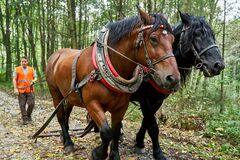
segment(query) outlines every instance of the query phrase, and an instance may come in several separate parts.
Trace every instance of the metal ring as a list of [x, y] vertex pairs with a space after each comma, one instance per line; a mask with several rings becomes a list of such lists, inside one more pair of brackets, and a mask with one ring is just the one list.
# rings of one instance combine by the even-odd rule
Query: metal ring
[[203, 62], [201, 62], [195, 65], [197, 66], [194, 66], [198, 69], [202, 68], [203, 64]]

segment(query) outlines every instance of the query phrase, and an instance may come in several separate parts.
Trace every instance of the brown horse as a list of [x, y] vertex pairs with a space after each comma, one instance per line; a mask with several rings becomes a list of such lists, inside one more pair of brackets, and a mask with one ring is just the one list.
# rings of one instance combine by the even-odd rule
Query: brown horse
[[[64, 108], [63, 104], [57, 114], [58, 121], [62, 129], [64, 146], [66, 151], [69, 152], [74, 150], [74, 145], [68, 132], [69, 128], [68, 120], [73, 106], [79, 106], [87, 109], [91, 117], [100, 129], [100, 135], [102, 143], [92, 151], [91, 157], [98, 160], [107, 158], [108, 154], [108, 146], [111, 141], [110, 159], [120, 159], [118, 148], [118, 142], [120, 134], [121, 122], [128, 106], [130, 95], [137, 90], [142, 81], [144, 71], [152, 74], [156, 83], [164, 88], [168, 90], [175, 90], [179, 88], [180, 75], [177, 66], [176, 61], [172, 53], [172, 46], [174, 39], [171, 28], [166, 19], [161, 14], [155, 14], [151, 15], [139, 9], [140, 15], [132, 17], [112, 23], [108, 24], [100, 33], [97, 41], [91, 46], [82, 50], [66, 49], [61, 49], [50, 56], [46, 69], [46, 77], [49, 88], [55, 108], [63, 98], [68, 94], [71, 87], [78, 91], [70, 94], [67, 100], [68, 107]], [[105, 114], [107, 111], [111, 113], [111, 129], [108, 123]]]

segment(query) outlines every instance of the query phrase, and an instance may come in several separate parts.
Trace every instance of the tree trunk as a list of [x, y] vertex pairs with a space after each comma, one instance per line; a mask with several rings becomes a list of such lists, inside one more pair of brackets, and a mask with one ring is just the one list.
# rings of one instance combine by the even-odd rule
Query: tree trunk
[[79, 0], [79, 16], [78, 29], [78, 33], [77, 31], [78, 35], [77, 33], [78, 37], [77, 35], [78, 41], [77, 45], [78, 49], [84, 48], [82, 46], [82, 12], [83, 4], [82, 0]]
[[[55, 19], [55, 14], [53, 14], [51, 17], [50, 26], [51, 30], [50, 39], [51, 44], [50, 49], [50, 53], [48, 54], [53, 54], [55, 50], [55, 40], [56, 34]], [[56, 2], [55, 0], [52, 0], [52, 5], [51, 3], [52, 9], [52, 13], [56, 13], [55, 12]]]
[[120, 20], [124, 18], [123, 9], [123, 0], [117, 0], [117, 4], [115, 4], [116, 6], [116, 20]]
[[77, 44], [76, 29], [76, 17], [75, 12], [76, 8], [75, 4], [75, 0], [67, 0], [68, 11], [68, 15], [69, 21], [68, 19], [69, 29], [69, 33], [71, 41], [71, 48], [77, 49], [75, 48], [77, 48]]
[[[40, 76], [40, 72], [38, 66], [38, 64], [36, 56], [35, 42], [33, 30], [33, 23], [31, 19], [29, 18], [27, 18], [26, 25], [27, 25], [28, 37], [29, 42], [30, 46], [30, 56], [33, 62], [33, 66], [38, 76], [39, 78]], [[29, 7], [23, 6], [23, 10], [26, 17], [30, 17], [30, 14], [32, 17], [32, 12], [34, 11], [30, 10], [35, 8], [29, 8], [29, 10], [26, 9]], [[31, 3], [30, 5], [32, 5]]]
[[85, 48], [87, 45], [87, 37], [86, 33], [87, 29], [87, 22], [86, 24], [87, 20], [87, 13], [86, 15], [87, 11], [87, 7], [85, 3], [84, 5], [84, 14], [85, 12], [84, 20], [83, 31], [86, 31], [84, 32], [83, 33], [83, 47]]
[[210, 9], [209, 20], [209, 24], [211, 27], [214, 19], [215, 13], [215, 11], [217, 6], [218, 0], [213, 0], [215, 1], [208, 1], [209, 3]]
[[[28, 56], [28, 49], [27, 51], [28, 46], [27, 48], [26, 36], [27, 32], [26, 34], [26, 28], [28, 28], [24, 25], [26, 25], [26, 20], [22, 19], [20, 20], [22, 33], [21, 32], [22, 36], [21, 37], [23, 45], [23, 49], [24, 51], [23, 52], [24, 56]], [[20, 18], [22, 15], [22, 8], [20, 8], [19, 12]]]
[[5, 80], [7, 81], [11, 80], [12, 74], [12, 57], [10, 41], [10, 34], [11, 36], [10, 27], [10, 5], [8, 0], [6, 0], [5, 3], [6, 3], [5, 6], [5, 30], [3, 24], [3, 16], [2, 11], [0, 6], [0, 16], [1, 30], [3, 37], [3, 44], [6, 50], [6, 75]]
[[190, 12], [191, 10], [191, 0], [184, 0], [184, 3], [182, 9], [183, 7], [183, 12]]
[[[223, 69], [221, 76], [221, 83], [220, 96], [220, 100], [221, 104], [220, 109], [220, 113], [223, 113], [225, 111], [224, 102], [224, 83], [223, 85], [224, 79], [224, 71]], [[224, 16], [223, 29], [222, 44], [222, 58], [224, 59], [225, 42], [225, 33], [226, 17], [226, 0], [224, 0]]]
[[152, 8], [152, 0], [147, 0], [147, 11], [148, 13], [152, 13], [153, 9]]
[[45, 70], [46, 64], [46, 48], [45, 41], [46, 43], [45, 30], [46, 30], [45, 25], [46, 25], [45, 22], [45, 13], [44, 9], [43, 0], [39, 1], [37, 1], [38, 5], [38, 12], [39, 18], [38, 16], [39, 26], [40, 41], [41, 49], [41, 69], [44, 73]]
[[20, 35], [19, 28], [20, 24], [18, 16], [19, 18], [20, 14], [20, 5], [16, 5], [16, 9], [15, 7], [16, 12], [15, 13], [15, 17], [16, 21], [14, 26], [15, 26], [16, 33], [15, 42], [15, 46], [16, 54], [15, 63], [14, 63], [16, 67], [19, 63], [20, 61], [20, 41], [19, 43]]

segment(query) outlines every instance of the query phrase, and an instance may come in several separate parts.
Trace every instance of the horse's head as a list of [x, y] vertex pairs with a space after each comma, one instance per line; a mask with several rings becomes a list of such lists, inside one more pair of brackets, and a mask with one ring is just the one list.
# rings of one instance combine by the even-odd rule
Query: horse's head
[[149, 14], [139, 9], [140, 16], [142, 21], [140, 29], [138, 29], [138, 35], [135, 43], [139, 52], [136, 58], [140, 63], [141, 61], [143, 65], [147, 66], [150, 71], [150, 74], [159, 87], [169, 90], [178, 90], [180, 83], [180, 75], [175, 58], [173, 54], [172, 46], [174, 41], [174, 36], [173, 36], [171, 27], [163, 15], [159, 14]]
[[220, 74], [221, 70], [223, 70], [225, 66], [219, 49], [215, 43], [215, 39], [214, 34], [211, 28], [208, 23], [207, 23], [203, 17], [192, 16], [186, 13], [181, 13], [180, 11], [180, 16], [183, 24], [183, 28], [181, 32], [180, 41], [179, 43], [181, 52], [184, 56], [189, 58], [191, 57], [193, 62], [195, 62], [196, 68], [201, 70], [204, 74], [204, 76], [209, 77]]

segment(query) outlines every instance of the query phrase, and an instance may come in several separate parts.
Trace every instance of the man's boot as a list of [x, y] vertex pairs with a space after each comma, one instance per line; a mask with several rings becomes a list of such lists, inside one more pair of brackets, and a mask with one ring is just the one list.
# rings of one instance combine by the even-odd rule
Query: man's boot
[[22, 124], [25, 125], [29, 124], [28, 123], [28, 118], [26, 117], [24, 117], [22, 118], [23, 122]]
[[31, 115], [29, 116], [28, 117], [28, 121], [32, 121], [32, 119]]

